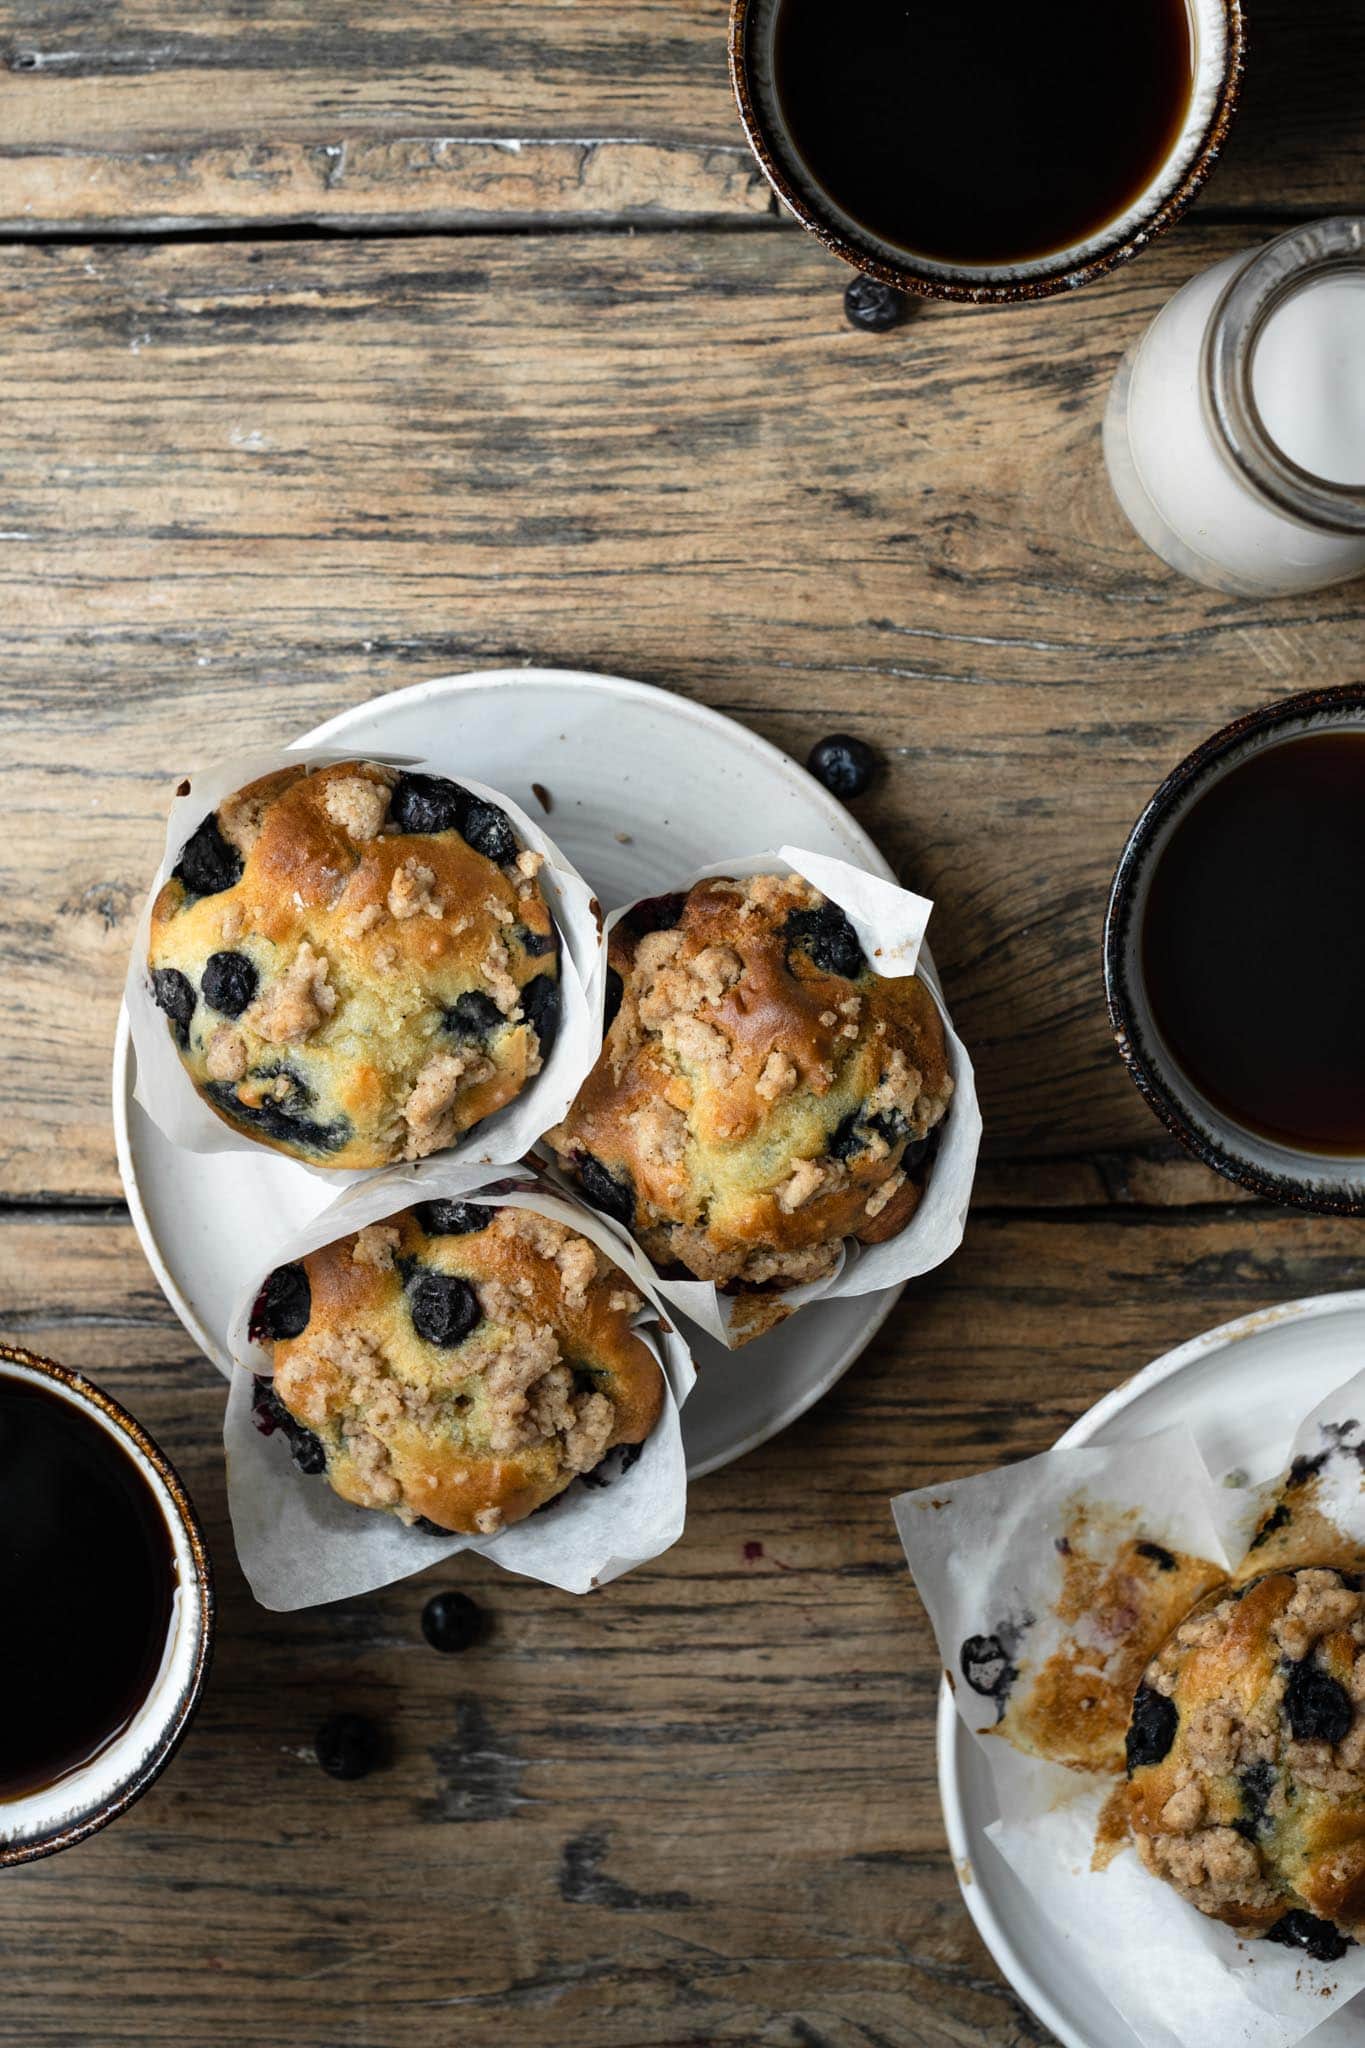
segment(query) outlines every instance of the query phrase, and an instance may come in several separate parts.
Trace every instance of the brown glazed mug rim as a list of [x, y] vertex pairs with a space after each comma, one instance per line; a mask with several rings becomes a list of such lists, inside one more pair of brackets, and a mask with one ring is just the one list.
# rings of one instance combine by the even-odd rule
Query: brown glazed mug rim
[[[1298, 693], [1242, 715], [1207, 738], [1172, 770], [1143, 808], [1120, 855], [1109, 894], [1103, 933], [1104, 978], [1109, 1021], [1120, 1056], [1140, 1093], [1173, 1136], [1202, 1164], [1267, 1201], [1323, 1214], [1365, 1216], [1365, 1187], [1345, 1176], [1315, 1180], [1276, 1170], [1226, 1145], [1192, 1119], [1163, 1072], [1163, 1063], [1143, 1036], [1129, 974], [1129, 940], [1136, 896], [1156, 834], [1189, 806], [1218, 765], [1262, 737], [1285, 727], [1349, 722], [1352, 713], [1365, 723], [1365, 681]], [[1348, 1161], [1280, 1145], [1278, 1152], [1316, 1163], [1326, 1176], [1335, 1163], [1345, 1168]], [[1248, 1147], [1257, 1141], [1247, 1132]]]
[[822, 214], [788, 175], [760, 110], [749, 76], [749, 27], [762, 0], [731, 0], [728, 36], [731, 81], [747, 141], [770, 186], [787, 207], [833, 253], [874, 279], [907, 293], [947, 301], [980, 304], [1027, 303], [1069, 293], [1130, 261], [1186, 211], [1209, 177], [1222, 153], [1239, 101], [1245, 61], [1246, 29], [1242, 0], [1219, 0], [1227, 24], [1227, 52], [1217, 96], [1189, 163], [1176, 186], [1147, 217], [1081, 261], [1068, 260], [1067, 251], [1058, 251], [1056, 268], [1008, 278], [988, 275], [990, 268], [931, 264], [907, 251], [896, 263], [857, 240], [832, 214]]
[[0, 1869], [15, 1867], [49, 1856], [91, 1836], [127, 1811], [157, 1779], [180, 1747], [203, 1691], [211, 1661], [216, 1607], [211, 1564], [199, 1519], [180, 1477], [152, 1437], [121, 1403], [82, 1374], [24, 1348], [0, 1340], [0, 1378], [6, 1365], [17, 1365], [64, 1388], [79, 1403], [94, 1407], [137, 1449], [153, 1469], [185, 1538], [194, 1566], [194, 1586], [185, 1590], [194, 1597], [198, 1613], [198, 1635], [192, 1664], [167, 1719], [147, 1756], [109, 1798], [90, 1811], [21, 1842], [0, 1843]]

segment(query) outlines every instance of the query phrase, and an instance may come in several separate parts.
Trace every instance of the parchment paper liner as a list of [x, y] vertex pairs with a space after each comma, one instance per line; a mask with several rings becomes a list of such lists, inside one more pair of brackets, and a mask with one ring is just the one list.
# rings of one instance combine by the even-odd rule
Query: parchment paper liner
[[[1002, 1470], [904, 1494], [892, 1504], [898, 1530], [950, 1676], [958, 1715], [979, 1739], [994, 1782], [1001, 1817], [985, 1832], [1055, 1929], [1059, 1970], [1083, 1968], [1147, 2048], [1289, 2048], [1365, 1987], [1365, 1948], [1352, 1947], [1338, 1963], [1315, 1963], [1302, 1951], [1245, 1939], [1200, 1913], [1145, 1870], [1131, 1844], [1102, 1872], [1090, 1868], [1101, 1811], [1117, 1780], [1028, 1757], [992, 1735], [996, 1704], [964, 1684], [960, 1659], [964, 1641], [1021, 1623], [1012, 1705], [1064, 1633], [1053, 1613], [1065, 1567], [1056, 1545], [1082, 1502], [1112, 1531], [1114, 1550], [1134, 1529], [1119, 1519], [1133, 1510], [1147, 1539], [1212, 1561], [1238, 1580], [1290, 1565], [1354, 1562], [1365, 1550], [1365, 1491], [1361, 1491], [1365, 1372], [1328, 1396], [1298, 1427], [1277, 1480], [1253, 1487], [1243, 1471], [1211, 1476], [1192, 1432], [1182, 1427], [1120, 1446], [1059, 1449]], [[1289, 1523], [1250, 1547], [1280, 1503], [1289, 1508]], [[1306, 1481], [1289, 1478], [1295, 1459], [1325, 1460]]]
[[135, 1098], [170, 1142], [199, 1153], [231, 1151], [272, 1156], [339, 1189], [382, 1169], [335, 1169], [297, 1159], [238, 1132], [219, 1118], [198, 1093], [176, 1050], [166, 1020], [152, 998], [147, 962], [152, 905], [186, 842], [203, 818], [226, 798], [262, 776], [302, 762], [313, 769], [338, 761], [364, 760], [446, 776], [505, 811], [522, 843], [546, 859], [538, 878], [560, 933], [561, 1019], [551, 1058], [512, 1103], [483, 1121], [439, 1157], [484, 1165], [520, 1156], [565, 1113], [599, 1051], [604, 970], [598, 909], [588, 885], [543, 828], [507, 796], [462, 774], [454, 749], [414, 757], [298, 745], [229, 759], [185, 777], [186, 793], [175, 796], [168, 819], [165, 852], [137, 925], [124, 989], [136, 1066]]
[[[945, 1262], [957, 1249], [963, 1237], [982, 1131], [972, 1061], [954, 1030], [935, 975], [918, 960], [933, 903], [907, 890], [837, 859], [790, 847], [714, 862], [675, 884], [683, 893], [704, 878], [797, 872], [848, 914], [875, 972], [891, 979], [919, 972], [943, 1020], [954, 1090], [919, 1207], [905, 1230], [883, 1244], [862, 1246], [848, 1239], [838, 1269], [825, 1280], [795, 1287], [726, 1295], [711, 1282], [655, 1276], [659, 1294], [729, 1349], [737, 1349], [811, 1301], [870, 1293], [900, 1284]], [[626, 905], [607, 915], [606, 938], [633, 906]], [[557, 1181], [565, 1178], [550, 1164]]]
[[[678, 1413], [696, 1378], [687, 1345], [662, 1314], [651, 1268], [616, 1225], [547, 1188], [524, 1167], [461, 1167], [443, 1158], [371, 1174], [285, 1241], [242, 1293], [227, 1334], [227, 1348], [240, 1369], [232, 1372], [224, 1428], [229, 1504], [238, 1556], [258, 1602], [273, 1610], [291, 1610], [364, 1593], [466, 1549], [478, 1550], [509, 1570], [578, 1593], [603, 1584], [669, 1548], [684, 1528], [687, 1480]], [[336, 1496], [323, 1476], [306, 1476], [295, 1468], [282, 1432], [266, 1438], [251, 1417], [252, 1373], [270, 1371], [270, 1357], [246, 1334], [250, 1311], [266, 1275], [276, 1267], [426, 1199], [476, 1200], [486, 1193], [497, 1206], [529, 1208], [566, 1224], [592, 1241], [623, 1271], [647, 1302], [636, 1326], [663, 1366], [667, 1394], [659, 1421], [630, 1470], [592, 1487], [577, 1482], [550, 1507], [490, 1537], [434, 1536], [404, 1526], [392, 1516], [355, 1507]]]

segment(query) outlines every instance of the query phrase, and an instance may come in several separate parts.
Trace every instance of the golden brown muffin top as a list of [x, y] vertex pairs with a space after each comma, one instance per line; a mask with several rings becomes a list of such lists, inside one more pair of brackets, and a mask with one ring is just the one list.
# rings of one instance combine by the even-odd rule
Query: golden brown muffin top
[[918, 977], [878, 977], [843, 912], [800, 875], [699, 881], [689, 892], [640, 904], [613, 929], [608, 953], [615, 1008], [600, 1057], [569, 1113], [547, 1140], [592, 1201], [632, 1229], [655, 1263], [725, 1285], [798, 1284], [833, 1271], [845, 1238], [880, 1243], [905, 1227], [920, 1200], [923, 1173], [916, 1172], [951, 1095], [944, 1030], [933, 998]]
[[511, 1101], [539, 1070], [553, 1040], [559, 1009], [558, 939], [538, 882], [541, 855], [520, 845], [505, 813], [445, 779], [358, 761], [285, 768], [228, 797], [193, 833], [153, 906], [149, 957], [153, 990], [194, 1084], [219, 1117], [248, 1136], [316, 1164], [349, 1169], [425, 1157]]
[[619, 1446], [642, 1444], [659, 1418], [664, 1396], [662, 1369], [633, 1324], [644, 1304], [626, 1276], [585, 1237], [535, 1210], [432, 1200], [338, 1240], [271, 1275], [253, 1310], [252, 1336], [272, 1353], [274, 1378], [258, 1396], [258, 1420], [285, 1424], [304, 1469], [322, 1470], [341, 1498], [450, 1531], [485, 1535], [526, 1517]]

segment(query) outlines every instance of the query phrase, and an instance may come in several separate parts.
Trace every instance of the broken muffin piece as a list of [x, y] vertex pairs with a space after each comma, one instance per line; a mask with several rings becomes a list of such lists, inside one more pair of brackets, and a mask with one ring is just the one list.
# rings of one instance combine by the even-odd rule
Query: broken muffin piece
[[1135, 1700], [1127, 1743], [1129, 1821], [1142, 1861], [1195, 1907], [1239, 1932], [1304, 1949], [1319, 1960], [1335, 1960], [1352, 1940], [1365, 1939], [1365, 1599], [1358, 1576], [1331, 1567], [1276, 1571], [1194, 1609], [1148, 1666]]

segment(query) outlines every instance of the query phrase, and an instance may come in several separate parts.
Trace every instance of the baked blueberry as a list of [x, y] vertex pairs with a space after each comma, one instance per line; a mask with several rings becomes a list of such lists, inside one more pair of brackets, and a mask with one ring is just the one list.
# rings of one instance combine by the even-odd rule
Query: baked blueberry
[[462, 831], [468, 843], [487, 858], [500, 866], [515, 861], [518, 850], [517, 840], [508, 817], [501, 809], [482, 799], [469, 796]]
[[969, 1687], [979, 1694], [1002, 1701], [1018, 1677], [1018, 1670], [1010, 1654], [997, 1634], [971, 1636], [964, 1641], [960, 1655], [960, 1668]]
[[518, 929], [517, 936], [518, 942], [523, 952], [530, 957], [543, 957], [556, 951], [557, 947], [557, 937], [553, 930], [542, 933], [523, 926]]
[[1137, 1768], [1161, 1762], [1169, 1752], [1175, 1740], [1179, 1719], [1178, 1711], [1172, 1701], [1147, 1684], [1140, 1686], [1135, 1697], [1126, 1742], [1127, 1767], [1130, 1774]]
[[426, 1603], [422, 1611], [421, 1626], [424, 1638], [431, 1647], [445, 1654], [457, 1654], [471, 1647], [482, 1636], [484, 1621], [482, 1611], [471, 1597], [462, 1592], [452, 1590], [433, 1595]]
[[581, 1152], [574, 1158], [574, 1169], [578, 1182], [593, 1205], [628, 1228], [634, 1220], [635, 1202], [633, 1189], [626, 1177], [615, 1175], [590, 1153]]
[[257, 971], [251, 961], [240, 952], [220, 951], [209, 956], [201, 981], [201, 990], [205, 1001], [215, 1010], [231, 1018], [239, 1017], [254, 999], [258, 985]]
[[641, 936], [657, 931], [674, 929], [680, 921], [687, 898], [685, 892], [669, 892], [638, 901], [626, 913], [622, 921], [634, 934]]
[[1238, 1781], [1244, 1809], [1240, 1822], [1232, 1822], [1253, 1839], [1258, 1834], [1266, 1818], [1269, 1802], [1277, 1783], [1277, 1775], [1274, 1765], [1263, 1760], [1253, 1763], [1240, 1772]]
[[1351, 1697], [1342, 1684], [1323, 1669], [1310, 1656], [1291, 1664], [1288, 1674], [1284, 1705], [1294, 1737], [1298, 1741], [1322, 1741], [1334, 1746], [1343, 1739], [1352, 1726], [1355, 1710]]
[[453, 1037], [471, 1043], [484, 1044], [494, 1032], [501, 1030], [507, 1020], [495, 1001], [482, 990], [464, 991], [444, 1013], [444, 1029]]
[[305, 1476], [317, 1476], [326, 1471], [326, 1452], [319, 1438], [296, 1420], [279, 1399], [270, 1379], [258, 1375], [253, 1396], [253, 1421], [259, 1431], [268, 1437], [278, 1430], [285, 1435], [293, 1462]]
[[1170, 1572], [1177, 1569], [1177, 1560], [1169, 1550], [1149, 1540], [1139, 1540], [1135, 1546], [1137, 1554], [1156, 1565], [1157, 1569], [1163, 1572]]
[[1281, 1945], [1302, 1950], [1315, 1961], [1330, 1963], [1341, 1959], [1353, 1943], [1352, 1938], [1344, 1934], [1329, 1921], [1296, 1908], [1281, 1917], [1267, 1932], [1266, 1939]]
[[277, 1268], [269, 1274], [256, 1299], [250, 1319], [250, 1336], [256, 1342], [295, 1338], [303, 1333], [311, 1317], [311, 1288], [305, 1267], [299, 1263], [292, 1263]]
[[417, 1334], [430, 1344], [440, 1347], [452, 1347], [463, 1342], [481, 1320], [482, 1312], [475, 1290], [463, 1278], [428, 1270], [417, 1277], [409, 1289], [412, 1322]]
[[559, 982], [547, 975], [541, 975], [524, 986], [521, 999], [524, 1018], [536, 1032], [542, 1061], [548, 1060], [556, 1039], [560, 1019], [561, 993]]
[[419, 773], [403, 772], [393, 787], [389, 813], [391, 821], [401, 833], [430, 835], [452, 830], [461, 831], [470, 799], [467, 791], [449, 779]]
[[833, 902], [824, 902], [818, 908], [793, 910], [786, 922], [785, 931], [788, 947], [803, 950], [821, 971], [848, 979], [856, 979], [866, 968], [866, 960], [855, 929], [844, 912]]
[[606, 974], [604, 1008], [604, 1030], [609, 1030], [619, 1011], [624, 991], [624, 985], [621, 975], [613, 968], [609, 967]]
[[216, 814], [210, 813], [186, 842], [172, 873], [183, 885], [188, 895], [199, 897], [220, 894], [235, 886], [242, 876], [244, 864], [241, 855], [221, 834]]
[[246, 1102], [232, 1085], [210, 1080], [203, 1091], [229, 1122], [256, 1133], [291, 1152], [321, 1159], [344, 1148], [352, 1132], [349, 1121], [341, 1116], [326, 1124], [311, 1115], [312, 1093], [291, 1070], [267, 1066], [249, 1078], [260, 1086], [284, 1091], [263, 1093], [254, 1102]]
[[151, 976], [154, 1002], [171, 1020], [177, 1039], [184, 1046], [188, 1041], [188, 1029], [193, 1017], [197, 1000], [193, 986], [185, 975], [174, 969], [156, 969]]
[[807, 763], [810, 773], [834, 794], [844, 800], [853, 799], [865, 793], [874, 779], [878, 765], [878, 756], [867, 743], [853, 735], [838, 732], [820, 740], [811, 750]]
[[874, 332], [888, 331], [900, 324], [905, 317], [908, 303], [905, 295], [892, 286], [860, 272], [846, 286], [844, 294], [844, 311], [849, 324], [863, 331]]
[[497, 1212], [483, 1203], [445, 1200], [433, 1200], [417, 1204], [414, 1213], [422, 1230], [431, 1237], [467, 1235], [484, 1230]]
[[345, 1712], [331, 1716], [321, 1724], [316, 1732], [314, 1746], [318, 1764], [325, 1773], [340, 1780], [356, 1780], [369, 1774], [380, 1761], [382, 1746], [379, 1732], [372, 1720], [355, 1713]]

